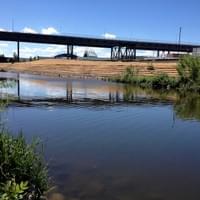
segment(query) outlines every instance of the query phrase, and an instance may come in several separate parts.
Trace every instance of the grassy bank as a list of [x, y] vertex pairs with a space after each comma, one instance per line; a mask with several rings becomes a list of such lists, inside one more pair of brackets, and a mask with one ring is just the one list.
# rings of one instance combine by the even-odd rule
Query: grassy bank
[[163, 89], [172, 89], [190, 91], [200, 92], [200, 58], [189, 55], [180, 58], [179, 62], [177, 66], [178, 76], [176, 77], [171, 77], [166, 74], [159, 74], [155, 76], [139, 76], [138, 73], [137, 69], [134, 67], [128, 67], [125, 72], [122, 75], [112, 79], [112, 80], [117, 82], [133, 84], [144, 88]]

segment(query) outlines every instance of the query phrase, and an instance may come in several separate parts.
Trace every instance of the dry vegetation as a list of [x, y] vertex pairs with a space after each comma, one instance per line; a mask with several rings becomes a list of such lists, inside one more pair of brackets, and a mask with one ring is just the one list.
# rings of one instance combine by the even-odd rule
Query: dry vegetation
[[88, 77], [110, 77], [117, 76], [123, 73], [128, 67], [133, 66], [137, 68], [139, 75], [144, 75], [146, 76], [159, 74], [166, 73], [170, 76], [176, 76], [177, 72], [176, 68], [178, 63], [174, 61], [159, 61], [152, 63], [147, 61], [139, 62], [121, 62], [99, 61], [86, 61], [76, 60], [54, 59], [48, 59], [46, 60], [42, 60], [29, 62], [15, 63], [14, 64], [8, 63], [0, 64], [0, 70], [11, 71], [15, 71], [36, 74], [41, 74], [53, 76], [60, 76], [65, 77], [69, 76]]

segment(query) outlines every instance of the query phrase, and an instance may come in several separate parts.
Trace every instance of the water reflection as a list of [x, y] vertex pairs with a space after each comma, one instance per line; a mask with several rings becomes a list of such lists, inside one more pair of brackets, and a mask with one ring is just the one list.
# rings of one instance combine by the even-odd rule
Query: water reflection
[[174, 104], [174, 111], [177, 116], [182, 119], [193, 119], [200, 120], [200, 95], [192, 93], [181, 94], [174, 91], [164, 91], [160, 90], [144, 89], [124, 84], [119, 84], [101, 81], [101, 80], [61, 79], [45, 77], [46, 76], [38, 76], [22, 74], [8, 73], [4, 73], [0, 72], [0, 90], [1, 98], [9, 96], [10, 97], [17, 98], [17, 100], [23, 102], [29, 100], [29, 102], [38, 102], [67, 103], [71, 103], [84, 102], [90, 103], [90, 102], [101, 105], [105, 103], [113, 104], [118, 103], [122, 103], [153, 104], [162, 102], [163, 103]]
[[174, 110], [176, 114], [176, 116], [182, 119], [191, 119], [200, 120], [200, 96], [199, 94], [191, 93], [188, 93], [180, 95], [176, 102], [174, 106]]
[[87, 102], [88, 101], [102, 101], [111, 103], [134, 102], [150, 101], [154, 99], [163, 100], [172, 100], [176, 94], [172, 93], [156, 92], [152, 90], [146, 90], [128, 85], [112, 83], [99, 80], [89, 80], [67, 79], [58, 79], [39, 76], [21, 75], [10, 73], [0, 73], [0, 77], [2, 77], [4, 84], [12, 80], [14, 84], [9, 89], [3, 86], [0, 90], [2, 94], [9, 94], [21, 100], [34, 100], [38, 99], [42, 100], [54, 100], [52, 99], [61, 100], [70, 103], [81, 101]]

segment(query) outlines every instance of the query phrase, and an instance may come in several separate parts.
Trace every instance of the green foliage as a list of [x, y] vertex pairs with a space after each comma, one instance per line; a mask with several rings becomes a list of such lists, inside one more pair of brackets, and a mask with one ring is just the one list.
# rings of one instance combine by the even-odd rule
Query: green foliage
[[[22, 133], [15, 137], [8, 132], [3, 129], [4, 126], [2, 125], [1, 114], [0, 116], [0, 200], [10, 200], [31, 199], [28, 197], [32, 196], [34, 199], [38, 199], [48, 188], [48, 181], [47, 170], [46, 165], [41, 155], [43, 155], [43, 149], [39, 142], [35, 140], [30, 144], [27, 143]], [[9, 100], [4, 100], [0, 99], [0, 113], [7, 104]], [[0, 86], [5, 86], [9, 87], [11, 84], [5, 85], [0, 80]]]
[[193, 56], [189, 55], [186, 55], [182, 57], [181, 58], [178, 65], [177, 69], [179, 76], [181, 84], [182, 83], [200, 83], [200, 57]]
[[131, 82], [132, 83], [136, 81], [138, 75], [138, 71], [135, 69], [137, 68], [135, 68], [131, 66], [132, 67], [128, 67], [122, 77], [123, 80], [127, 82]]
[[162, 88], [170, 89], [171, 88], [175, 88], [177, 84], [176, 79], [170, 77], [166, 74], [160, 74], [160, 75], [153, 77], [151, 81], [152, 87], [153, 88], [157, 89]]
[[[184, 91], [189, 91], [200, 92], [200, 57], [197, 57], [189, 55], [184, 55], [186, 56], [181, 57], [177, 68], [178, 74], [178, 78], [169, 77], [167, 74], [159, 74], [155, 76], [138, 76], [138, 71], [133, 67], [128, 67], [125, 72], [122, 76], [116, 78], [115, 81], [124, 83], [128, 83], [145, 88], [162, 89], [174, 89]], [[151, 65], [146, 68], [149, 70], [154, 70], [153, 64], [151, 64]]]
[[189, 93], [181, 94], [179, 98], [174, 106], [174, 108], [176, 115], [177, 116], [181, 119], [191, 119], [200, 120], [200, 98], [199, 94], [192, 92]]
[[146, 88], [162, 89], [166, 89], [175, 88], [177, 85], [178, 84], [176, 79], [168, 76], [167, 74], [160, 74], [156, 76], [143, 77], [139, 76], [138, 75], [138, 71], [133, 67], [128, 67], [125, 72], [121, 77], [119, 77], [116, 79], [118, 82], [129, 83]]
[[48, 185], [47, 170], [42, 157], [41, 158], [42, 153], [39, 149], [39, 143], [36, 141], [32, 142], [30, 145], [26, 143], [25, 139], [22, 134], [16, 137], [12, 136], [5, 132], [1, 131], [0, 134], [0, 184], [3, 184], [4, 187], [1, 187], [0, 192], [5, 200], [10, 195], [14, 197], [23, 195], [26, 190], [26, 185], [28, 188], [28, 192], [32, 193], [33, 192], [36, 197], [39, 197], [42, 193], [48, 189]]
[[28, 189], [28, 182], [23, 182], [23, 181], [18, 184], [16, 183], [15, 179], [12, 179], [12, 180], [5, 182], [7, 183], [1, 184], [0, 195], [0, 200], [18, 200], [23, 199], [24, 194], [25, 194]]

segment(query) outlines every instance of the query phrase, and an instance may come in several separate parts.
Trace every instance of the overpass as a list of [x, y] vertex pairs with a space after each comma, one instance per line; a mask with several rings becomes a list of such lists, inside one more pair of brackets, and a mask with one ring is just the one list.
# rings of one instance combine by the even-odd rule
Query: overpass
[[104, 38], [82, 37], [74, 36], [54, 35], [34, 34], [30, 33], [12, 32], [0, 31], [0, 41], [8, 41], [17, 42], [17, 56], [19, 61], [20, 55], [20, 42], [33, 43], [48, 44], [63, 45], [67, 45], [67, 54], [73, 56], [74, 46], [89, 47], [111, 48], [111, 60], [131, 60], [136, 59], [136, 50], [149, 50], [156, 51], [159, 58], [160, 51], [175, 52], [182, 52], [189, 53], [193, 52], [193, 49], [200, 47], [200, 45], [185, 44], [158, 42], [131, 40], [109, 39]]

